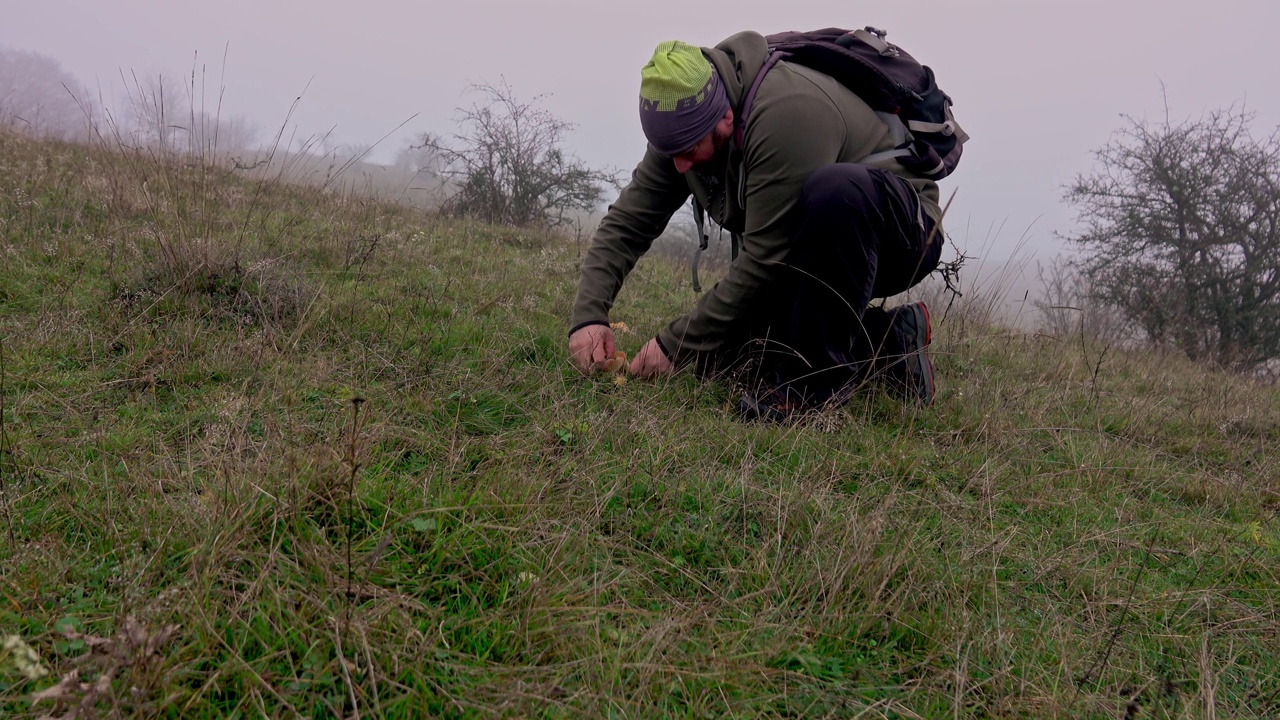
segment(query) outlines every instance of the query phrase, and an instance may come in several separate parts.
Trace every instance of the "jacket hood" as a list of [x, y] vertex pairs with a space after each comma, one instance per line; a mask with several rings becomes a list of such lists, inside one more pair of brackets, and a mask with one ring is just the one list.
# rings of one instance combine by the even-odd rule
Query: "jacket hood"
[[742, 101], [752, 82], [764, 64], [769, 52], [768, 44], [763, 35], [753, 31], [743, 31], [728, 38], [712, 48], [702, 48], [703, 53], [719, 73], [735, 115], [738, 114]]

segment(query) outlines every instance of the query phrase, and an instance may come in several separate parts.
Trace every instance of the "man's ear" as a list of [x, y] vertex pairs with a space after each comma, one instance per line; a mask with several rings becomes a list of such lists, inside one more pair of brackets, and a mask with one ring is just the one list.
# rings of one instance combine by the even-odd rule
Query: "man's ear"
[[734, 114], [732, 109], [730, 108], [717, 124], [717, 129], [723, 134], [732, 132], [734, 125]]

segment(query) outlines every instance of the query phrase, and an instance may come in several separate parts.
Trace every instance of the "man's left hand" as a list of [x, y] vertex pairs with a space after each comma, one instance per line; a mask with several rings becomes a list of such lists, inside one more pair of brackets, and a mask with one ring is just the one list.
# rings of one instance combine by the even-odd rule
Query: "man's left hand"
[[659, 345], [656, 339], [651, 339], [639, 352], [632, 361], [629, 368], [630, 373], [640, 379], [650, 379], [673, 374], [675, 370], [674, 366]]

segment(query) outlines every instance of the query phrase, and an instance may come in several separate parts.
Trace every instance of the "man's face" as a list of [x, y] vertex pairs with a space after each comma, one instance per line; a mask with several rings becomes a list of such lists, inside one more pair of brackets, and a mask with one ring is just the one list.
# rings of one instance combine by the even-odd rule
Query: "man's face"
[[708, 164], [715, 158], [717, 151], [727, 143], [733, 132], [732, 115], [731, 112], [715, 126], [712, 131], [705, 136], [692, 148], [684, 153], [671, 157], [678, 172], [683, 174], [688, 172], [695, 167]]
[[694, 167], [709, 162], [715, 155], [715, 129], [705, 136], [690, 150], [682, 154], [673, 156], [673, 161], [678, 172], [682, 174], [689, 172]]

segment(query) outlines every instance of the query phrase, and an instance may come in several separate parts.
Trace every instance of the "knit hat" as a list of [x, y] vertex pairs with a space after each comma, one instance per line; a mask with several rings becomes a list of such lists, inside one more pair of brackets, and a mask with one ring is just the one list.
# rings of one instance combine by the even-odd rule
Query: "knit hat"
[[658, 45], [652, 59], [641, 70], [640, 107], [641, 125], [648, 141], [658, 153], [674, 156], [687, 152], [712, 130], [731, 107], [718, 73], [698, 48], [678, 41], [668, 41]]

